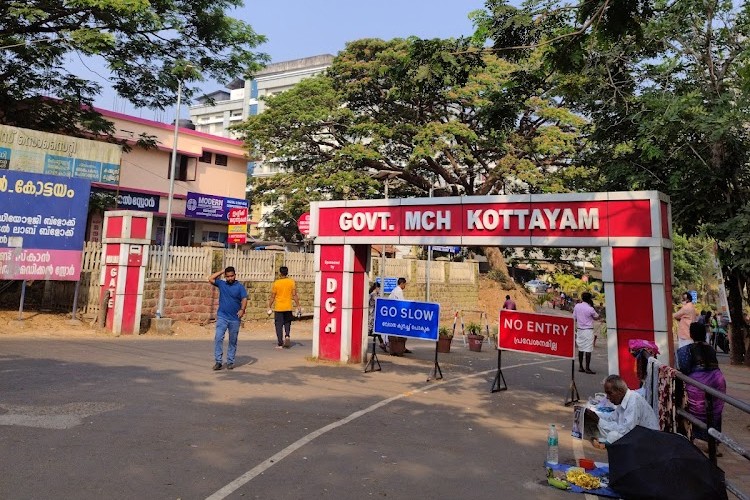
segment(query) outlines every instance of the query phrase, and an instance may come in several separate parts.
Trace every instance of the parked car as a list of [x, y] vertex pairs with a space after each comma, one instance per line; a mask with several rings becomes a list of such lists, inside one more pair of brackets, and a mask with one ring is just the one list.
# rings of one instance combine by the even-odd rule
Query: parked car
[[544, 281], [534, 279], [536, 280], [531, 280], [525, 283], [524, 285], [529, 292], [533, 293], [546, 293], [550, 288], [551, 290], [551, 285]]

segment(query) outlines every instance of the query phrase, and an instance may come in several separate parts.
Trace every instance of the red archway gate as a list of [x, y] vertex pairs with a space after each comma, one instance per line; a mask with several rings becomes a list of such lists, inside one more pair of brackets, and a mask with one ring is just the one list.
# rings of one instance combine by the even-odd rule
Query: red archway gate
[[621, 373], [631, 386], [637, 385], [627, 340], [638, 338], [656, 341], [662, 353], [660, 359], [671, 364], [673, 349], [670, 309], [671, 301], [671, 216], [668, 196], [654, 191], [539, 195], [516, 195], [320, 202], [311, 204], [310, 235], [315, 238], [316, 274], [313, 355], [322, 359], [354, 363], [362, 361], [366, 349], [367, 299], [367, 278], [370, 248], [373, 244], [601, 248], [603, 281], [605, 289], [608, 337], [609, 373]]

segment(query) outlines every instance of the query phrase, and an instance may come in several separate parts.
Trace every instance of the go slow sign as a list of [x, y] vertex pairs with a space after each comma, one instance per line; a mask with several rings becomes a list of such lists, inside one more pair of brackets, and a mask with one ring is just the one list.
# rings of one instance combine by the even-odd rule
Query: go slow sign
[[378, 298], [375, 305], [374, 332], [379, 334], [394, 335], [437, 342], [438, 337], [440, 310], [440, 305], [435, 303]]

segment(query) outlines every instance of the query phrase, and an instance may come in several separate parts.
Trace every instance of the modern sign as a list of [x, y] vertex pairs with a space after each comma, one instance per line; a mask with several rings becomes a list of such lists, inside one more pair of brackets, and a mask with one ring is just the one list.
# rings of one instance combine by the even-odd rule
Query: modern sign
[[113, 144], [4, 125], [0, 125], [0, 169], [22, 171], [33, 173], [54, 175], [72, 178], [88, 179], [89, 181], [115, 185], [119, 184], [120, 172], [121, 147]]
[[246, 243], [247, 237], [247, 225], [248, 209], [245, 207], [241, 208], [231, 208], [229, 211], [228, 218], [229, 222], [227, 243], [232, 244], [242, 244]]
[[23, 172], [5, 171], [0, 174], [0, 196], [3, 201], [3, 210], [0, 214], [0, 280], [51, 280], [76, 281], [80, 278], [81, 262], [90, 190], [90, 181], [86, 180]]
[[243, 199], [238, 199], [198, 193], [188, 192], [187, 194], [185, 215], [189, 217], [203, 219], [219, 221], [228, 221], [229, 211], [234, 208], [248, 208], [247, 200]]
[[377, 298], [375, 307], [374, 328], [375, 333], [400, 336], [433, 341], [437, 342], [440, 316], [440, 303], [435, 303]]
[[498, 349], [534, 353], [569, 359], [573, 359], [575, 338], [573, 317], [568, 317], [529, 313], [502, 309], [500, 313], [499, 324]]
[[298, 228], [301, 234], [308, 236], [310, 232], [310, 211], [302, 214], [299, 218], [297, 222]]

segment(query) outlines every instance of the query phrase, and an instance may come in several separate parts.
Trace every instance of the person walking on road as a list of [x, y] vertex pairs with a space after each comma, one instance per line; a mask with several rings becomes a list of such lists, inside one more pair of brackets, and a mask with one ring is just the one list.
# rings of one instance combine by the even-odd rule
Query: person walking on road
[[[582, 301], [575, 306], [573, 310], [573, 315], [576, 325], [576, 342], [578, 349], [579, 372], [584, 372], [588, 374], [596, 374], [591, 370], [590, 363], [595, 339], [594, 332], [594, 321], [600, 317], [593, 306], [592, 294], [588, 292], [584, 292], [581, 297]], [[584, 354], [586, 365], [585, 370], [584, 368]]]
[[690, 336], [690, 324], [697, 321], [697, 313], [692, 301], [692, 297], [690, 293], [684, 292], [681, 297], [682, 306], [673, 316], [674, 319], [678, 321], [677, 333], [678, 341], [678, 349], [693, 342]]
[[373, 337], [378, 340], [380, 348], [384, 351], [387, 351], [387, 347], [381, 335], [374, 333], [374, 325], [375, 307], [377, 298], [380, 297], [381, 285], [379, 282], [374, 282], [369, 289], [368, 314], [368, 335]]
[[[219, 289], [219, 305], [217, 313], [214, 346], [215, 363], [212, 370], [221, 370], [223, 358], [223, 343], [226, 332], [229, 331], [229, 337], [226, 361], [226, 369], [232, 370], [234, 365], [241, 320], [245, 313], [247, 305], [247, 292], [244, 286], [236, 280], [235, 268], [231, 266], [222, 271], [218, 271], [210, 276], [207, 281]], [[224, 280], [218, 279], [223, 274]]]
[[506, 295], [505, 299], [506, 299], [504, 303], [502, 308], [504, 309], [511, 310], [517, 310], [516, 303], [511, 299], [510, 295]]
[[293, 303], [298, 312], [300, 307], [295, 281], [288, 276], [288, 266], [282, 266], [279, 270], [280, 277], [272, 284], [271, 295], [268, 302], [268, 314], [274, 313], [274, 320], [277, 339], [277, 348], [289, 348], [291, 344], [290, 339], [291, 324], [293, 316]]
[[[398, 300], [405, 300], [403, 289], [404, 290], [406, 286], [406, 278], [400, 277], [397, 281], [397, 286], [391, 292], [388, 298]], [[404, 353], [409, 354], [413, 352], [408, 349], [404, 348]], [[406, 339], [404, 339], [404, 344], [405, 346]], [[390, 336], [389, 337], [389, 343], [390, 341]]]

